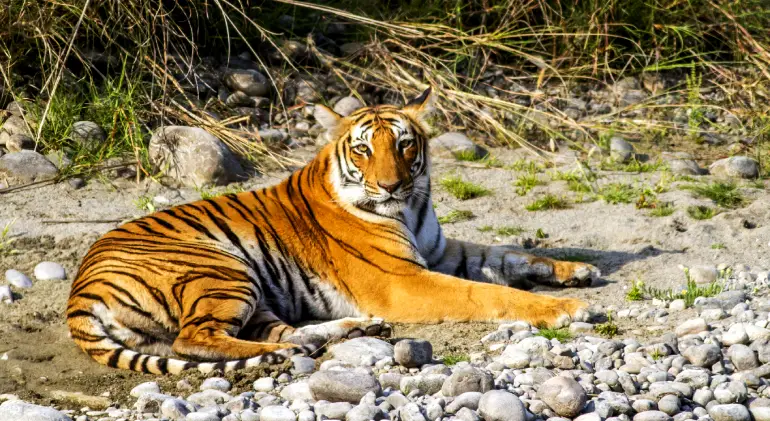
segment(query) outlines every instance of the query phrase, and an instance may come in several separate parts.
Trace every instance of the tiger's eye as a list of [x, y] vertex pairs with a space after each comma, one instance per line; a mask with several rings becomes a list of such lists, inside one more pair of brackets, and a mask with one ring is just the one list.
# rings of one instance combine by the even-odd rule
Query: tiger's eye
[[353, 151], [359, 154], [365, 155], [369, 153], [369, 148], [368, 146], [363, 144], [359, 144], [353, 148]]
[[402, 150], [405, 149], [407, 149], [413, 146], [414, 144], [414, 140], [412, 139], [405, 139], [401, 141], [400, 141], [399, 145]]

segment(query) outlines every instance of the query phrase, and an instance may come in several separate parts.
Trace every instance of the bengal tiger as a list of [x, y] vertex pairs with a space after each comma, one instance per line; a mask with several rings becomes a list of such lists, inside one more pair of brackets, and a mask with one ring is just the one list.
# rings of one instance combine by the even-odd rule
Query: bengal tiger
[[[285, 359], [296, 352], [310, 352], [326, 341], [362, 335], [387, 335], [387, 322], [498, 321], [525, 320], [535, 323], [558, 324], [583, 311], [584, 301], [539, 295], [514, 288], [530, 281], [561, 286], [585, 286], [601, 274], [591, 265], [532, 256], [501, 246], [486, 246], [448, 239], [443, 234], [432, 205], [426, 117], [431, 112], [434, 93], [429, 89], [402, 108], [385, 105], [362, 108], [344, 118], [325, 106], [316, 105], [315, 117], [333, 140], [310, 162], [276, 186], [198, 201], [162, 210], [121, 225], [96, 241], [85, 255], [71, 289], [66, 315], [71, 336], [79, 347], [98, 362], [113, 367], [157, 374], [177, 373], [190, 368], [227, 371]], [[300, 328], [290, 326], [305, 320], [333, 320]]]

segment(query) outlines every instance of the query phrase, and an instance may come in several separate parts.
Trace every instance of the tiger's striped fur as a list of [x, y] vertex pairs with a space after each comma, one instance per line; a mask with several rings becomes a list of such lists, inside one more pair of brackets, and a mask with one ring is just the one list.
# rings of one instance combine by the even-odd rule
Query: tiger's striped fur
[[[73, 340], [94, 359], [108, 366], [153, 373], [177, 373], [188, 368], [229, 370], [282, 359], [296, 352], [309, 352], [328, 340], [359, 334], [384, 334], [388, 326], [368, 320], [373, 316], [396, 322], [484, 321], [523, 320], [553, 324], [586, 306], [578, 300], [536, 295], [513, 288], [531, 280], [564, 286], [588, 284], [599, 272], [588, 264], [557, 261], [526, 255], [507, 248], [476, 245], [444, 238], [431, 204], [427, 128], [423, 120], [430, 108], [431, 90], [401, 109], [388, 106], [361, 109], [344, 118], [319, 104], [315, 115], [335, 140], [321, 150], [316, 158], [278, 185], [261, 190], [228, 195], [181, 205], [126, 223], [96, 241], [83, 260], [68, 301], [67, 318]], [[289, 325], [314, 319], [341, 320], [295, 329]]]

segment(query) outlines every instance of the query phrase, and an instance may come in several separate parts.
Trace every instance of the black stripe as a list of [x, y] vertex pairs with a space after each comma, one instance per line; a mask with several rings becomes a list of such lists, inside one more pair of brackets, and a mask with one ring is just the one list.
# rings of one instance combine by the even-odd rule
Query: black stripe
[[424, 200], [422, 205], [418, 211], [417, 216], [417, 224], [413, 233], [416, 239], [418, 237], [421, 230], [425, 221], [426, 216], [428, 208], [431, 205], [429, 200]]
[[111, 366], [109, 367], [117, 368], [117, 365], [119, 361], [120, 355], [123, 353], [124, 349], [120, 348], [116, 349], [115, 349], [113, 353], [110, 357], [106, 365]]
[[467, 270], [467, 257], [465, 247], [461, 242], [460, 246], [461, 252], [461, 257], [457, 267], [454, 272], [454, 275], [461, 278], [467, 279], [468, 275]]
[[138, 353], [135, 353], [130, 362], [129, 365], [130, 370], [134, 371], [138, 370], [136, 366], [142, 354]]
[[166, 358], [159, 358], [156, 365], [161, 374], [167, 374], [168, 372], [168, 366], [167, 368], [168, 363], [168, 359]]

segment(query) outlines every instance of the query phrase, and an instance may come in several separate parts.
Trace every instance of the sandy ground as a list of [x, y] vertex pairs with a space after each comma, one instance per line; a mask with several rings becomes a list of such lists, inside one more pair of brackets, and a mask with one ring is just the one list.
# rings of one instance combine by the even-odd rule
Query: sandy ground
[[[602, 269], [603, 280], [586, 289], [552, 290], [537, 286], [536, 290], [555, 295], [579, 297], [593, 304], [622, 306], [629, 283], [638, 279], [660, 288], [681, 285], [685, 279], [679, 265], [718, 264], [744, 264], [754, 268], [770, 269], [770, 193], [746, 182], [743, 191], [752, 202], [744, 208], [723, 212], [710, 220], [695, 221], [684, 210], [688, 205], [709, 203], [678, 187], [688, 182], [675, 182], [658, 198], [675, 203], [676, 213], [662, 218], [651, 217], [648, 210], [637, 210], [634, 204], [610, 205], [602, 201], [576, 204], [565, 210], [529, 212], [523, 206], [549, 191], [575, 199], [575, 194], [567, 191], [565, 181], [551, 181], [546, 172], [538, 174], [545, 183], [521, 197], [511, 184], [521, 172], [500, 168], [485, 168], [479, 164], [437, 160], [434, 165], [435, 197], [438, 215], [444, 215], [454, 209], [471, 210], [475, 219], [443, 226], [447, 236], [487, 244], [518, 244], [522, 238], [534, 238], [539, 227], [547, 234], [530, 252], [564, 259], [588, 261]], [[73, 190], [65, 184], [30, 189], [0, 196], [0, 227], [14, 220], [10, 233], [18, 254], [0, 257], [0, 271], [14, 268], [31, 275], [35, 264], [45, 260], [58, 262], [68, 270], [68, 281], [42, 281], [18, 293], [14, 305], [0, 304], [0, 357], [0, 393], [13, 393], [32, 401], [50, 403], [50, 391], [58, 389], [95, 395], [108, 391], [115, 402], [128, 403], [127, 391], [137, 384], [157, 377], [105, 368], [89, 359], [69, 339], [63, 317], [69, 285], [86, 250], [97, 237], [119, 224], [115, 222], [92, 222], [98, 220], [123, 220], [147, 213], [134, 204], [139, 197], [162, 195], [175, 205], [200, 198], [199, 193], [191, 189], [173, 190], [154, 184], [90, 182], [83, 190]], [[419, 337], [431, 340], [438, 355], [481, 350], [479, 339], [496, 326], [481, 323], [426, 326], [395, 326], [395, 337]], [[438, 186], [438, 180], [450, 174], [456, 174], [493, 190], [490, 196], [464, 201], [455, 200]], [[662, 173], [636, 174], [603, 172], [599, 184], [614, 182], [653, 185], [663, 177]], [[494, 232], [481, 232], [477, 228], [485, 226], [519, 226], [526, 230], [519, 236], [502, 237]], [[248, 188], [274, 184], [289, 172], [260, 177], [244, 185]], [[505, 164], [527, 156], [521, 151], [501, 150], [492, 152]], [[260, 373], [236, 373], [232, 378], [245, 391]], [[624, 334], [644, 335], [646, 326], [620, 321]], [[670, 320], [672, 324], [691, 315], [688, 309]], [[179, 377], [168, 376], [160, 382], [174, 384]], [[195, 375], [187, 374], [194, 387], [199, 380]], [[62, 403], [66, 406], [84, 406], [76, 403]], [[715, 243], [724, 248], [712, 249]]]

